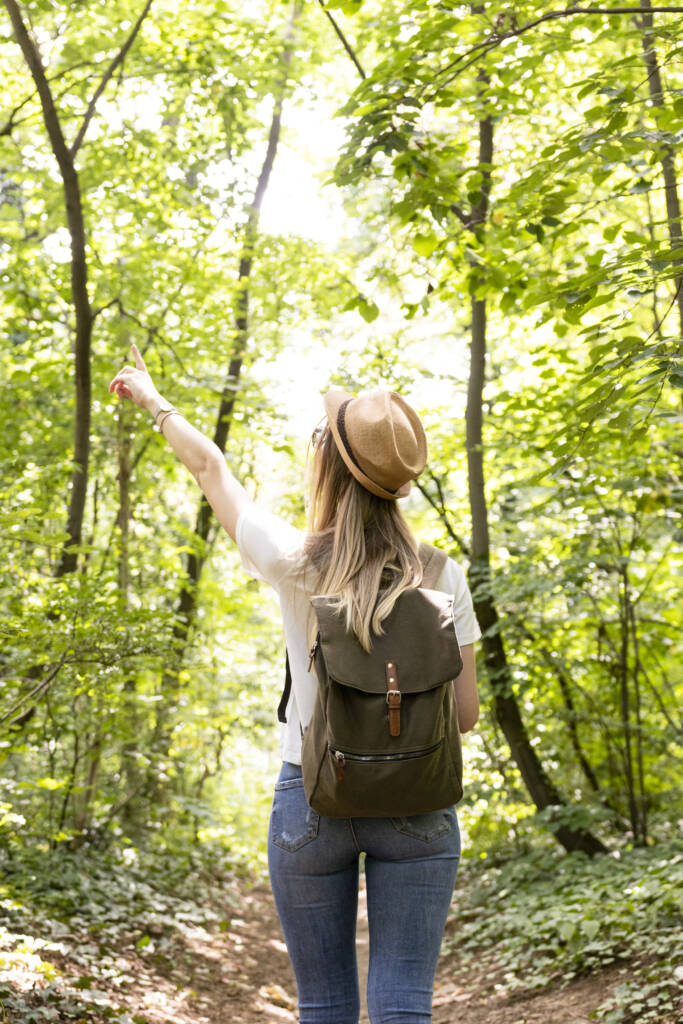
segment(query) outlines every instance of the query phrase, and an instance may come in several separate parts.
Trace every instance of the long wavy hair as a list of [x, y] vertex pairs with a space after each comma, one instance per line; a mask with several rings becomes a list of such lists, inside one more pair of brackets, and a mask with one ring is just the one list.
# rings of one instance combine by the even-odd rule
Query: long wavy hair
[[422, 579], [422, 569], [416, 542], [395, 502], [377, 497], [361, 486], [351, 474], [340, 455], [330, 428], [326, 425], [315, 447], [310, 465], [309, 502], [309, 530], [305, 550], [307, 563], [316, 575], [315, 592], [336, 598], [337, 608], [345, 613], [347, 629], [353, 631], [364, 649], [371, 650], [373, 635], [382, 635], [382, 622], [391, 611], [399, 595], [405, 590], [418, 587]]

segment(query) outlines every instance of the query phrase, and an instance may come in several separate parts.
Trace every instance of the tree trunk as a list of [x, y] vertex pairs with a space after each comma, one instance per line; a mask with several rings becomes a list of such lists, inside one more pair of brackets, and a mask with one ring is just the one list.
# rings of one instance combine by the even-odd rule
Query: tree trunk
[[[578, 732], [578, 717], [568, 677], [561, 664], [552, 651], [541, 643], [538, 637], [521, 623], [521, 628], [524, 635], [536, 648], [557, 680], [567, 715], [567, 722], [571, 743], [578, 763], [590, 787], [596, 795], [601, 795], [601, 788], [597, 776], [584, 751]], [[607, 803], [603, 800], [604, 806], [608, 807]]]
[[610, 815], [613, 826], [622, 831], [626, 830], [626, 823], [620, 811], [612, 805], [603, 792], [596, 774], [588, 759], [581, 743], [578, 731], [578, 718], [571, 689], [570, 681], [563, 669], [551, 651], [539, 645], [539, 650], [558, 681], [563, 701], [567, 714], [567, 723], [569, 730], [571, 743], [580, 767], [588, 783], [605, 809]]
[[[128, 421], [127, 410], [123, 404], [118, 407], [117, 428], [119, 510], [117, 520], [119, 535], [119, 597], [123, 608], [128, 609], [130, 587], [129, 540], [131, 512], [130, 491], [132, 439]], [[140, 767], [140, 749], [139, 745], [140, 727], [137, 700], [137, 679], [133, 669], [126, 668], [122, 687], [123, 701], [122, 716], [124, 732], [121, 755], [121, 774], [124, 781], [123, 790], [129, 794], [139, 792], [144, 777]], [[121, 813], [121, 822], [128, 835], [133, 833], [139, 824], [138, 807], [134, 800], [124, 802]]]
[[89, 742], [84, 777], [75, 801], [73, 826], [75, 834], [70, 845], [72, 849], [80, 849], [86, 840], [86, 831], [90, 825], [92, 818], [92, 809], [97, 787], [97, 780], [100, 768], [104, 739], [100, 727], [96, 723], [94, 738]]
[[[294, 29], [302, 7], [298, 2], [292, 9], [281, 58], [281, 74], [274, 100], [274, 104], [265, 157], [258, 178], [253, 198], [248, 208], [241, 255], [238, 266], [237, 289], [234, 314], [235, 338], [215, 424], [213, 440], [224, 453], [230, 431], [240, 377], [249, 337], [249, 290], [261, 208], [271, 175], [280, 138], [282, 113], [294, 47]], [[159, 705], [155, 730], [154, 746], [158, 754], [167, 752], [170, 735], [167, 725], [170, 708], [167, 701], [177, 692], [179, 674], [197, 608], [198, 588], [213, 520], [213, 511], [203, 495], [200, 500], [194, 531], [195, 539], [194, 549], [187, 557], [184, 578], [177, 601], [177, 620], [173, 630], [176, 652], [173, 664], [162, 674], [161, 689], [164, 699]]]
[[90, 351], [93, 318], [87, 287], [86, 237], [79, 179], [71, 152], [67, 146], [39, 52], [24, 23], [19, 6], [14, 0], [4, 0], [17, 40], [35, 83], [42, 107], [44, 123], [63, 183], [67, 224], [71, 242], [71, 290], [75, 317], [74, 380], [76, 402], [74, 432], [74, 453], [66, 531], [68, 536], [62, 548], [56, 572], [59, 577], [76, 570], [78, 553], [72, 548], [81, 544], [84, 512], [87, 489], [90, 441], [91, 393]]
[[75, 159], [96, 109], [97, 102], [117, 68], [121, 66], [134, 41], [151, 6], [151, 0], [147, 1], [125, 42], [107, 68], [89, 103], [78, 132], [71, 146], [67, 145], [38, 47], [25, 25], [19, 4], [14, 0], [3, 0], [9, 15], [15, 36], [34, 81], [41, 104], [46, 131], [62, 178], [67, 225], [71, 244], [71, 289], [75, 320], [74, 369], [75, 409], [73, 467], [70, 485], [66, 530], [67, 538], [62, 548], [55, 575], [61, 577], [76, 570], [78, 563], [78, 547], [81, 543], [87, 489], [90, 448], [91, 396], [91, 371], [90, 360], [93, 314], [88, 292], [85, 223], [78, 175], [75, 165]]
[[[663, 143], [661, 150], [660, 163], [664, 182], [669, 240], [672, 249], [680, 248], [682, 244], [682, 229], [681, 208], [678, 190], [675, 159], [675, 149], [673, 143]], [[657, 111], [665, 107], [663, 83], [653, 36], [653, 15], [650, 0], [643, 0], [641, 7], [647, 10], [636, 22], [642, 33], [643, 55], [648, 74], [648, 84], [651, 101]], [[674, 264], [678, 269], [674, 281], [676, 302], [679, 314], [679, 332], [683, 339], [683, 268], [683, 259], [674, 259]]]
[[[620, 589], [620, 626], [622, 631], [621, 658], [621, 705], [625, 754], [624, 758], [628, 790], [629, 814], [635, 843], [644, 847], [647, 843], [647, 828], [646, 813], [647, 797], [645, 787], [644, 756], [642, 738], [642, 717], [639, 671], [638, 631], [634, 605], [631, 599], [631, 590], [627, 563], [619, 567]], [[635, 739], [638, 788], [637, 794], [632, 746], [631, 707], [629, 649], [633, 646], [633, 691], [635, 718]]]
[[[466, 415], [466, 438], [469, 496], [472, 525], [472, 554], [469, 575], [475, 610], [484, 635], [482, 642], [487, 675], [491, 688], [496, 719], [510, 746], [511, 752], [533, 801], [539, 810], [565, 804], [564, 800], [545, 772], [526, 731], [512, 686], [512, 676], [503, 643], [492, 588], [488, 516], [485, 488], [483, 448], [483, 398], [486, 358], [486, 301], [473, 295], [471, 301], [471, 356]], [[488, 213], [493, 155], [493, 123], [491, 116], [479, 121], [479, 164], [482, 169], [482, 182], [479, 194], [471, 209], [470, 224], [472, 230], [482, 238]], [[582, 850], [590, 855], [607, 852], [605, 846], [588, 831], [561, 825], [554, 832], [567, 851]], [[480, 81], [486, 81], [485, 72], [479, 71]]]
[[619, 617], [621, 638], [617, 668], [619, 680], [621, 723], [624, 744], [623, 751], [623, 756], [630, 824], [636, 841], [639, 834], [639, 822], [634, 785], [632, 753], [628, 659], [629, 651], [629, 625], [626, 598], [626, 585], [622, 573], [620, 573], [620, 593], [619, 597], [620, 611]]

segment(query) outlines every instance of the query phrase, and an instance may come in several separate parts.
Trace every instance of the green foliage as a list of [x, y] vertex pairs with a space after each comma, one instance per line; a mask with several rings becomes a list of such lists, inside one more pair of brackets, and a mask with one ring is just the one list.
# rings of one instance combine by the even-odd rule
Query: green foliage
[[[0, 676], [6, 714], [1, 723], [3, 843], [15, 851], [28, 841], [46, 841], [53, 847], [93, 841], [104, 846], [120, 833], [151, 840], [164, 823], [178, 848], [211, 832], [228, 838], [234, 857], [263, 863], [262, 821], [266, 783], [275, 767], [258, 762], [259, 744], [272, 752], [281, 645], [272, 600], [247, 581], [222, 537], [200, 545], [194, 532], [199, 496], [143, 414], [120, 406], [106, 391], [108, 381], [137, 341], [158, 384], [205, 432], [212, 432], [220, 395], [236, 385], [226, 379], [236, 339], [237, 273], [256, 176], [267, 150], [271, 96], [279, 83], [288, 9], [269, 3], [258, 13], [218, 0], [177, 9], [162, 3], [146, 18], [124, 64], [97, 104], [77, 160], [87, 239], [87, 267], [93, 315], [90, 482], [79, 574], [56, 577], [64, 540], [74, 412], [69, 242], [62, 193], [31, 79], [17, 46], [6, 32], [0, 45], [8, 69], [7, 131], [0, 136], [2, 210], [8, 214], [2, 241], [0, 440], [3, 581], [0, 585]], [[255, 491], [264, 477], [255, 467], [255, 452], [275, 448], [284, 480], [294, 453], [282, 416], [261, 385], [257, 362], [276, 360], [286, 334], [342, 308], [352, 291], [344, 263], [312, 242], [261, 233], [254, 245], [254, 272], [249, 283], [249, 330], [230, 438], [229, 461]], [[99, 80], [132, 26], [129, 4], [37, 6], [33, 28], [44, 55], [66, 141], [73, 139]], [[203, 574], [188, 644], [178, 608], [189, 555], [212, 559]], [[256, 781], [239, 789], [252, 808], [223, 792], [246, 736]], [[315, 24], [300, 23], [301, 52], [284, 106], [317, 59], [303, 55], [317, 40]]]
[[[106, 855], [89, 850], [75, 855], [65, 850], [29, 850], [20, 862], [3, 862], [4, 884], [0, 900], [3, 982], [0, 986], [0, 1000], [9, 1018], [37, 1024], [46, 1021], [114, 1019], [122, 1024], [144, 1024], [149, 1018], [143, 1005], [128, 1011], [125, 997], [137, 973], [170, 972], [187, 957], [187, 947], [199, 936], [207, 938], [228, 928], [233, 916], [239, 916], [244, 883], [239, 884], [232, 856], [216, 850], [188, 857], [159, 845], [146, 854], [128, 845]], [[11, 985], [13, 973], [21, 971], [41, 982], [28, 993]]]
[[[513, 861], [500, 861], [472, 868], [466, 865], [456, 891], [453, 927], [445, 941], [446, 952], [456, 948], [463, 977], [473, 962], [498, 974], [505, 990], [540, 989], [569, 981], [605, 966], [624, 964], [628, 978], [598, 1012], [595, 1019], [612, 1023], [619, 1021], [657, 1021], [675, 1009], [682, 958], [683, 918], [679, 896], [683, 881], [683, 847], [678, 839], [649, 850], [629, 850], [612, 857], [588, 859], [581, 853], [558, 859], [554, 851], [518, 857]], [[627, 998], [643, 1000], [640, 1009]]]
[[[277, 765], [274, 722], [283, 653], [276, 601], [245, 576], [224, 535], [196, 540], [197, 493], [145, 416], [112, 400], [105, 386], [136, 340], [159, 386], [204, 432], [212, 433], [221, 395], [235, 395], [226, 459], [259, 501], [303, 525], [300, 395], [327, 381], [353, 390], [385, 385], [406, 393], [425, 417], [431, 463], [405, 508], [412, 526], [467, 566], [471, 545], [464, 425], [472, 301], [487, 303], [488, 351], [483, 412], [493, 591], [516, 698], [531, 742], [568, 803], [537, 814], [491, 708], [492, 680], [480, 663], [482, 718], [466, 742], [465, 861], [545, 852], [560, 825], [589, 827], [632, 865], [675, 836], [681, 814], [680, 599], [681, 248], [666, 200], [663, 165], [675, 162], [683, 126], [680, 19], [658, 16], [649, 43], [632, 18], [568, 14], [517, 36], [519, 27], [553, 9], [549, 4], [462, 6], [445, 3], [329, 2], [368, 74], [361, 83], [317, 4], [303, 6], [282, 114], [284, 152], [318, 154], [316, 125], [301, 139], [296, 116], [315, 98], [327, 119], [340, 107], [347, 138], [334, 173], [342, 238], [260, 231], [244, 240], [280, 81], [287, 4], [154, 3], [126, 60], [100, 98], [77, 160], [86, 226], [87, 272], [93, 311], [90, 479], [78, 573], [56, 577], [69, 500], [75, 402], [70, 252], [63, 192], [29, 73], [8, 30], [0, 41], [6, 87], [0, 119], [0, 418], [0, 685], [3, 698], [0, 847], [18, 862], [33, 843], [57, 857], [82, 845], [106, 850], [124, 838], [191, 868], [201, 849], [262, 871], [269, 788]], [[27, 4], [69, 142], [132, 18], [130, 4]], [[618, 956], [624, 922], [614, 905], [606, 932], [595, 932], [596, 887], [587, 914], [569, 909], [560, 930], [551, 894], [539, 924], [546, 950], [578, 973]], [[237, 273], [246, 246], [253, 259], [240, 379], [229, 378], [245, 281]], [[189, 554], [204, 560], [189, 637], [178, 608]], [[665, 84], [661, 105], [652, 101], [643, 43], [655, 50]], [[493, 158], [481, 160], [478, 123], [491, 118]], [[472, 219], [491, 182], [485, 220]]]
[[[452, 346], [436, 345], [430, 367], [442, 367], [444, 351], [455, 367], [469, 332], [472, 300], [486, 304], [488, 358], [483, 412], [490, 539], [497, 624], [531, 739], [571, 796], [570, 807], [552, 808], [530, 821], [522, 779], [494, 720], [472, 738], [468, 758], [471, 774], [463, 807], [475, 856], [507, 847], [524, 852], [531, 827], [589, 826], [619, 843], [621, 834], [645, 844], [656, 820], [665, 836], [681, 805], [680, 663], [676, 647], [682, 625], [674, 580], [680, 568], [680, 456], [676, 439], [680, 422], [681, 238], [670, 200], [681, 128], [680, 77], [673, 64], [681, 44], [681, 20], [657, 15], [651, 31], [632, 17], [587, 17], [570, 9], [533, 31], [521, 28], [552, 10], [548, 5], [510, 12], [502, 3], [467, 10], [416, 2], [397, 17], [383, 4], [382, 39], [374, 66], [341, 109], [348, 120], [347, 142], [336, 167], [335, 180], [361, 202], [378, 238], [367, 278], [401, 296], [406, 317], [427, 336], [439, 322], [449, 323]], [[465, 441], [458, 418], [444, 402], [429, 436], [434, 457], [424, 486], [440, 525], [439, 539], [460, 555], [469, 548], [462, 456]], [[491, 123], [493, 154], [482, 160], [481, 125]], [[448, 399], [457, 411], [465, 408], [463, 391], [453, 386]], [[643, 52], [661, 71], [663, 90], [656, 96], [656, 78]], [[414, 343], [415, 363], [429, 349]], [[396, 346], [406, 360], [405, 331]], [[481, 680], [487, 704], [490, 679]]]
[[[502, 322], [516, 316], [533, 332], [552, 322], [558, 339], [571, 332], [575, 348], [586, 345], [574, 386], [580, 393], [562, 423], [562, 430], [547, 439], [546, 454], [558, 470], [604, 430], [643, 433], [662, 395], [661, 415], [672, 415], [678, 401], [680, 316], [676, 307], [681, 268], [680, 232], [667, 218], [662, 170], [668, 147], [676, 147], [683, 125], [678, 82], [669, 58], [680, 44], [680, 21], [660, 18], [650, 38], [668, 87], [661, 109], [654, 108], [643, 68], [643, 32], [628, 18], [569, 17], [548, 23], [543, 33], [524, 35], [524, 45], [502, 47], [503, 36], [525, 22], [520, 10], [510, 27], [508, 7], [496, 4], [456, 15], [448, 8], [416, 3], [397, 26], [389, 16], [383, 28], [393, 43], [342, 109], [349, 118], [348, 142], [336, 168], [336, 181], [342, 185], [382, 182], [383, 215], [392, 218], [397, 238], [423, 258], [433, 291], [456, 309], [469, 294], [499, 310]], [[494, 163], [478, 163], [476, 116], [493, 122]], [[469, 222], [487, 175], [492, 177], [489, 217], [484, 225]], [[587, 72], [586, 54], [577, 41], [588, 33], [595, 70]], [[638, 398], [641, 415], [627, 418]], [[556, 407], [558, 395], [553, 389], [548, 402]]]

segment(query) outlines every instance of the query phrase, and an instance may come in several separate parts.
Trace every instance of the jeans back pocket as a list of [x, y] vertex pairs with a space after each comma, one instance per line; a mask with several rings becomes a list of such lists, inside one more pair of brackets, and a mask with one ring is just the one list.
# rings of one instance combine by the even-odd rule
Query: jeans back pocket
[[411, 816], [391, 819], [395, 829], [400, 833], [422, 841], [428, 843], [448, 834], [453, 830], [455, 820], [455, 811], [451, 808], [444, 809]]
[[318, 834], [320, 817], [307, 803], [304, 791], [302, 777], [276, 782], [270, 824], [272, 842], [286, 851], [294, 852], [313, 840]]

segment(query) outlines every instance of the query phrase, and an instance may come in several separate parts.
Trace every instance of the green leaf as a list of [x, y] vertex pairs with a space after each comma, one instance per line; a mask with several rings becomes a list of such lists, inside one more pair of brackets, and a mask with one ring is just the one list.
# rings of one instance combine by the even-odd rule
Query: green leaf
[[527, 233], [532, 235], [536, 238], [538, 242], [542, 242], [545, 236], [545, 233], [540, 223], [529, 223], [523, 228]]
[[358, 311], [365, 321], [369, 323], [377, 319], [379, 315], [379, 308], [373, 301], [360, 298], [358, 304]]
[[413, 249], [421, 256], [427, 258], [432, 255], [439, 244], [440, 240], [435, 234], [431, 233], [423, 233], [413, 236], [412, 241]]
[[54, 778], [46, 776], [41, 778], [36, 779], [35, 784], [37, 788], [53, 791], [63, 788], [66, 784], [66, 780], [58, 780]]
[[362, 5], [362, 0], [326, 0], [325, 6], [332, 10], [339, 10], [346, 15], [353, 15], [359, 12]]

